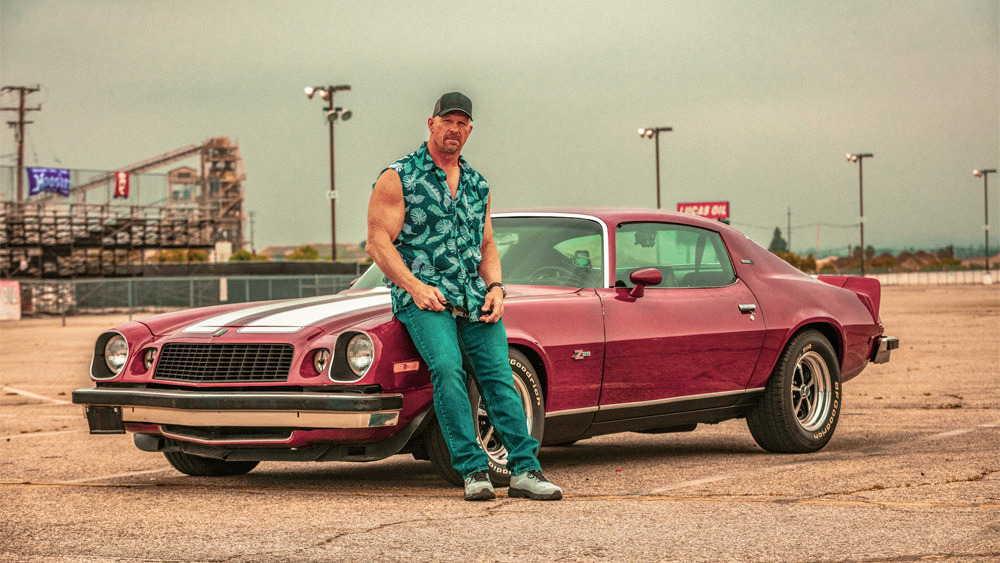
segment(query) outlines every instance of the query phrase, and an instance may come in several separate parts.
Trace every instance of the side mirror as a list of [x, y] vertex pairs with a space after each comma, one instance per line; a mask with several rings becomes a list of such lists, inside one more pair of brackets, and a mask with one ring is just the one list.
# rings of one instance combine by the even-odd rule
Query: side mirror
[[644, 268], [630, 273], [630, 281], [635, 285], [628, 294], [636, 299], [644, 296], [644, 290], [646, 286], [651, 285], [655, 286], [662, 282], [662, 275], [656, 268]]

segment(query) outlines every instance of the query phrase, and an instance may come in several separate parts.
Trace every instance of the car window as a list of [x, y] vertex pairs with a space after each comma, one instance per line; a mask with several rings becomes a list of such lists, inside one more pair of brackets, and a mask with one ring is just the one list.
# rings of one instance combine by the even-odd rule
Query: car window
[[616, 262], [616, 287], [631, 287], [629, 277], [632, 272], [645, 268], [655, 268], [661, 272], [663, 280], [657, 287], [719, 287], [732, 284], [735, 280], [734, 270], [720, 235], [716, 232], [696, 227], [665, 223], [636, 222], [617, 225], [615, 238]]
[[[495, 242], [499, 253], [504, 283], [589, 288], [604, 286], [603, 267], [603, 231], [599, 223], [586, 219], [541, 216], [537, 217], [494, 217], [492, 221]], [[386, 282], [378, 266], [374, 265], [353, 284], [352, 289], [384, 287]]]
[[386, 287], [387, 282], [383, 274], [380, 270], [377, 265], [373, 264], [351, 285], [351, 289], [365, 289], [379, 287]]
[[595, 221], [579, 218], [538, 216], [534, 217], [494, 217], [492, 221], [494, 237], [499, 251], [504, 283], [589, 288], [603, 286], [603, 239], [601, 226]]

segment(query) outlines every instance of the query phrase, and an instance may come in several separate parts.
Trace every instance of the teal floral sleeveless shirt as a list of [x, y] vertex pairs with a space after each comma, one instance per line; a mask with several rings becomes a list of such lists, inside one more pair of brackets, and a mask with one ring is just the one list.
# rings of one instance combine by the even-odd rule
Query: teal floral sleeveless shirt
[[[461, 305], [474, 312], [483, 305], [487, 286], [478, 273], [480, 263], [489, 189], [488, 181], [461, 157], [459, 161], [460, 173], [459, 185], [454, 200], [447, 184], [447, 173], [434, 163], [425, 141], [419, 149], [388, 166], [398, 173], [401, 181], [405, 207], [405, 217], [402, 229], [394, 244], [408, 268], [423, 283], [437, 287], [453, 305]], [[387, 280], [391, 291], [394, 313], [414, 302], [406, 291]], [[479, 320], [475, 313], [469, 320]]]

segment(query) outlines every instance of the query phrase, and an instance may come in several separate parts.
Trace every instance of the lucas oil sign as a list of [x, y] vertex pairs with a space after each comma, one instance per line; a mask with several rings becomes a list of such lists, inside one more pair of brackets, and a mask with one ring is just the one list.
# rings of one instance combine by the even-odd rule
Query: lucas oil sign
[[703, 202], [677, 203], [677, 211], [683, 213], [688, 213], [712, 219], [722, 220], [729, 219], [729, 201], [719, 201], [715, 202]]

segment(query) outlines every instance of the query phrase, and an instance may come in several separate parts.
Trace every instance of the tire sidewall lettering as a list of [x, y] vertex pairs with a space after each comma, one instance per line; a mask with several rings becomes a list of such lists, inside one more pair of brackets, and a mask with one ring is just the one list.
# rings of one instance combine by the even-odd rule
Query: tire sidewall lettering
[[[838, 420], [840, 401], [840, 385], [838, 380], [834, 379], [832, 382], [832, 395], [830, 412], [825, 425], [820, 431], [812, 434], [813, 440], [822, 440], [835, 426]], [[829, 363], [829, 359], [823, 354], [825, 360]], [[804, 348], [803, 353], [806, 351]]]
[[517, 378], [518, 376], [523, 383], [531, 387], [531, 389], [533, 396], [532, 398], [536, 405], [541, 405], [541, 393], [536, 381], [534, 378], [528, 376], [529, 371], [522, 363], [513, 358], [509, 360], [510, 365], [518, 372]]

